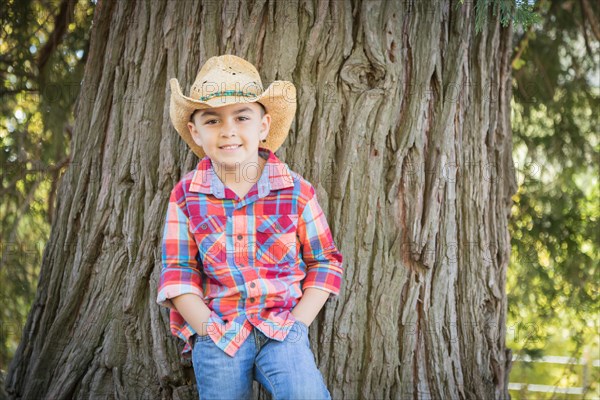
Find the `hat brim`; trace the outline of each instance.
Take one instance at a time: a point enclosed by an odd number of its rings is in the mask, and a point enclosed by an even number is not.
[[[177,78],[171,78],[170,83],[171,90],[170,105],[170,118],[175,129],[196,155],[201,159],[206,155],[202,147],[196,144],[189,131],[187,125],[193,112],[199,109],[216,108],[231,104],[260,102],[271,116],[271,123],[268,135],[265,143],[260,145],[275,152],[284,142],[289,132],[296,110],[296,89],[292,82],[286,81],[275,81],[260,95],[251,97],[237,96],[215,97],[205,101],[195,100],[182,94]]]

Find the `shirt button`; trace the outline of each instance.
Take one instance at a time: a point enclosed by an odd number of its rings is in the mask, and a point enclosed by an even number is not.
[[[251,288],[254,288],[256,286],[254,282],[253,281],[250,285]]]
[[[256,298],[251,297],[253,298],[248,299],[250,300],[250,302],[254,303],[255,299]]]
[[[237,237],[238,240],[242,240],[243,238],[243,237],[240,233]]]

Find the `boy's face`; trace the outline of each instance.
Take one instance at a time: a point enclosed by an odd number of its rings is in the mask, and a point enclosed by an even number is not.
[[[250,162],[258,162],[258,148],[261,140],[265,139],[268,135],[271,119],[269,114],[262,115],[263,109],[259,103],[247,103],[245,104],[231,104],[220,107],[198,110],[193,116],[193,122],[188,122],[188,128],[194,141],[200,146],[213,162],[216,162],[228,169],[237,169],[240,165]],[[223,145],[239,145],[233,149],[223,148]]]

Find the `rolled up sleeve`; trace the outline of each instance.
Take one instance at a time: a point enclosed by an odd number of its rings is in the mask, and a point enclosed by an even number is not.
[[[171,193],[166,216],[166,220],[163,231],[162,246],[162,266],[158,288],[157,304],[170,308],[175,308],[170,299],[183,294],[192,293],[204,299],[201,287],[201,275],[199,269],[198,248],[193,235],[189,230],[188,218],[179,205],[177,192],[181,189],[176,186]]]
[[[303,290],[310,287],[321,289],[330,293],[328,301],[339,295],[341,287],[343,271],[343,257],[335,244],[325,215],[319,204],[313,187],[311,187],[310,197],[298,221],[298,236],[301,243],[302,257],[307,267],[307,273],[302,284]]]

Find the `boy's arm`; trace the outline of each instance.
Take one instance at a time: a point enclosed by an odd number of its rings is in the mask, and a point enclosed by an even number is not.
[[[305,207],[298,221],[298,236],[302,246],[302,257],[307,267],[307,274],[302,283],[303,295],[300,301],[294,308],[292,313],[296,318],[307,325],[310,325],[326,301],[339,295],[342,280],[343,270],[342,266],[343,258],[333,240],[331,232],[325,216],[318,202],[314,188],[311,186],[310,198]]]
[[[178,311],[192,328],[200,335],[204,335],[208,334],[208,322],[212,312],[212,310],[196,295],[188,293],[173,298],[172,301]]]
[[[203,334],[206,330],[200,329],[205,326],[204,321],[208,321],[208,317],[211,311],[204,302],[204,298],[201,288],[201,276],[198,267],[199,262],[196,258],[198,254],[198,248],[193,236],[188,230],[188,219],[181,209],[177,202],[180,187],[176,186],[171,193],[163,232],[162,247],[162,268],[158,288],[157,303],[168,308],[175,308],[198,334]]]
[[[292,313],[295,319],[299,320],[309,326],[316,317],[323,306],[331,294],[326,291],[312,287],[304,289],[302,298],[297,305],[293,308]]]

